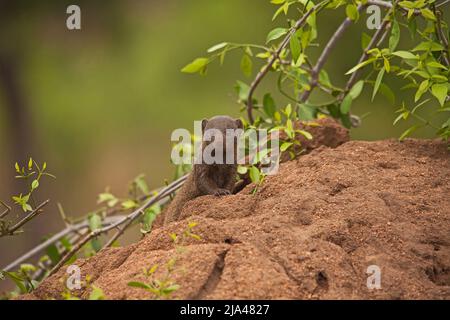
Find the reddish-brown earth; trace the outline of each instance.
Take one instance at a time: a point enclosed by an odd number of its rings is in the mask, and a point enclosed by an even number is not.
[[[283,163],[277,175],[267,177],[262,186],[253,194],[254,185],[247,186],[239,194],[222,197],[204,196],[187,203],[183,210],[182,220],[164,227],[158,226],[140,242],[126,247],[105,249],[92,258],[77,260],[83,276],[90,275],[94,285],[102,288],[108,299],[152,299],[151,293],[126,285],[131,281],[143,281],[142,268],[160,265],[154,277],[161,279],[165,272],[165,264],[171,257],[178,256],[171,279],[181,287],[174,292],[172,298],[189,299],[450,299],[450,155],[444,143],[438,141],[410,140],[401,143],[394,140],[373,142],[353,141],[342,144],[334,149],[321,146],[296,160]],[[25,299],[61,298],[66,272],[65,267],[45,281],[31,294],[21,297]],[[185,242],[185,251],[177,255],[169,233],[181,234],[190,220],[199,223],[193,230],[201,236],[201,240],[189,239]],[[369,265],[377,265],[381,270],[381,289],[368,290],[366,272]],[[83,289],[74,293],[86,298],[90,289]]]

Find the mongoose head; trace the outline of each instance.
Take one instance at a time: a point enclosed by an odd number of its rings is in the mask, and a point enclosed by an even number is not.
[[[215,150],[221,150],[223,159],[225,160],[226,154],[232,152],[236,156],[237,139],[242,131],[243,127],[242,121],[228,116],[216,116],[209,119],[202,120],[202,131],[203,135],[202,144],[203,149],[208,146],[213,148],[211,155],[215,157]]]

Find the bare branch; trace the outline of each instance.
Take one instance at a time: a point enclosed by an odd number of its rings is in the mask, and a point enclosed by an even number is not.
[[[47,200],[42,203],[35,209],[29,214],[24,218],[18,222],[13,226],[6,231],[5,234],[7,235],[11,235],[24,225],[24,224],[28,222],[38,215],[39,214],[43,212],[42,208],[46,206],[50,201],[51,200]]]
[[[306,12],[296,23],[289,31],[287,35],[283,40],[278,48],[272,55],[269,61],[262,69],[257,75],[251,85],[250,88],[247,100],[247,111],[249,122],[253,124],[254,120],[252,113],[253,107],[253,95],[256,89],[256,88],[278,58],[283,49],[288,45],[293,34],[299,29],[303,27],[307,20],[310,15],[321,7],[327,0],[316,5]]]
[[[389,9],[392,9],[394,6],[395,5],[391,2],[379,0],[368,0],[367,3],[367,5],[375,5]],[[414,15],[419,15],[421,14],[420,10],[414,9]],[[408,9],[401,7],[400,8],[404,13],[408,13]]]
[[[441,12],[436,10],[437,6],[433,5],[432,8],[434,13],[436,17],[435,28],[436,26],[436,35],[440,43],[445,47],[445,51],[443,55],[443,58],[445,63],[447,67],[450,66],[449,45],[447,38],[445,34],[442,29],[441,22]]]
[[[6,210],[0,214],[0,218],[4,218],[11,210],[12,208],[2,201],[0,199],[0,204],[4,207],[5,207]]]
[[[123,235],[124,231],[132,224],[134,220],[131,216],[127,216],[126,218],[128,221],[118,228],[118,232],[111,237],[104,247],[106,248],[112,246],[113,243],[122,235]],[[145,212],[141,212],[142,216],[144,213]]]
[[[166,187],[161,190],[161,192],[155,195],[148,200],[140,207],[128,215],[116,222],[108,226],[103,227],[99,229],[94,230],[89,233],[83,238],[68,252],[61,259],[50,272],[49,275],[54,274],[63,265],[79,250],[88,242],[92,239],[98,237],[98,236],[118,227],[124,224],[130,225],[132,221],[142,215],[145,210],[153,205],[163,198],[167,197],[171,193],[181,186],[185,181],[187,176],[184,176],[173,182]],[[119,229],[120,234],[114,236],[116,239],[124,232]]]
[[[79,230],[88,229],[88,224],[85,220],[83,222],[73,225],[67,227],[51,237],[42,243],[32,249],[2,269],[6,271],[12,271],[21,264],[33,257],[37,254],[44,250],[49,246],[57,242],[66,236]],[[103,225],[108,225],[117,221],[123,218],[123,216],[117,216],[113,217],[108,217],[103,221]]]
[[[364,62],[369,57],[368,52],[376,46],[379,46],[384,39],[390,28],[390,24],[387,18],[388,14],[383,21],[379,29],[376,31],[371,40],[365,49],[359,60],[357,64]],[[342,100],[347,92],[351,89],[356,82],[361,72],[361,69],[359,69],[352,73],[352,74],[346,85],[344,91],[341,95],[339,99]]]
[[[450,2],[450,0],[446,0],[438,4],[436,4],[436,8],[440,7]]]
[[[302,104],[307,101],[312,91],[318,84],[318,80],[319,74],[326,62],[330,55],[332,50],[345,32],[352,23],[353,21],[347,17],[341,24],[333,35],[328,42],[318,60],[316,64],[313,68],[311,73],[310,88],[309,90],[305,90],[299,99]],[[365,5],[358,5],[358,11],[361,11]]]

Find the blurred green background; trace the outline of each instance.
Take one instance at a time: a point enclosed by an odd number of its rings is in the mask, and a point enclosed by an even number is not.
[[[276,7],[267,0],[217,0],[45,1],[0,1],[0,182],[0,198],[10,202],[11,195],[21,190],[14,178],[14,161],[27,161],[31,155],[40,162],[48,161],[49,171],[57,176],[57,180],[44,182],[39,199],[51,198],[52,202],[44,214],[28,225],[24,234],[17,237],[0,239],[0,268],[41,240],[46,235],[64,227],[57,213],[56,203],[61,202],[67,214],[73,216],[83,215],[96,207],[96,195],[109,185],[115,194],[124,195],[127,190],[127,183],[140,173],[145,173],[151,187],[161,186],[165,179],[172,179],[174,170],[169,161],[171,147],[170,134],[177,127],[192,129],[193,121],[217,114],[240,115],[233,86],[237,79],[250,83],[252,79],[245,78],[239,70],[240,52],[228,56],[223,67],[213,64],[206,77],[182,74],[179,69],[195,58],[204,55],[207,48],[222,41],[249,43],[264,43],[267,33],[276,26],[288,26],[282,16],[273,23],[271,19]],[[360,115],[370,112],[364,119],[361,127],[351,131],[352,138],[370,140],[397,137],[409,126],[405,122],[393,128],[394,111],[399,105],[392,106],[381,94],[371,103],[370,90],[354,103],[353,112]],[[326,66],[333,83],[342,85],[348,78],[343,74],[354,65],[361,54],[360,36],[362,29],[367,33],[364,16],[357,25],[350,28]],[[326,12],[318,18],[319,42],[322,46],[345,16],[344,11]],[[81,8],[82,29],[71,31],[66,28],[66,9],[69,4],[78,4]],[[287,103],[277,94],[274,79],[269,76],[257,91],[256,95],[271,91],[280,107]],[[433,137],[433,130],[421,129],[415,137]],[[411,96],[411,92],[400,93],[395,81],[392,85],[401,98]],[[402,29],[402,41],[410,36]]]

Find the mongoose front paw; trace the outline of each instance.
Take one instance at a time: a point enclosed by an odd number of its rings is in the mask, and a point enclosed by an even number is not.
[[[218,196],[231,195],[231,192],[229,190],[225,189],[219,189],[213,193],[215,194],[213,195]]]

